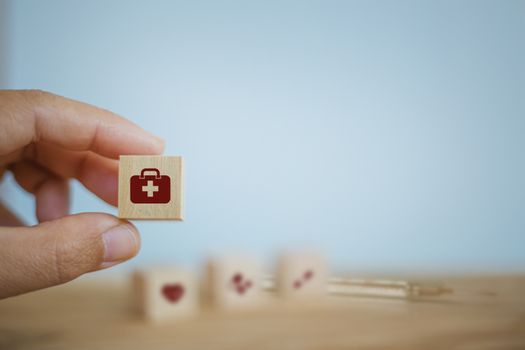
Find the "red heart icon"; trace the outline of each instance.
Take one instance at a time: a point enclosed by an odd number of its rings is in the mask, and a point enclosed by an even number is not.
[[[180,284],[179,283],[175,283],[173,284],[165,284],[162,289],[162,293],[167,300],[172,303],[175,303],[179,301],[183,296],[185,291],[184,287]]]

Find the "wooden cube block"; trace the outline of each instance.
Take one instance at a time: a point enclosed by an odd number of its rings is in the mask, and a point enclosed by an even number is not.
[[[199,310],[199,297],[198,282],[192,273],[186,270],[175,267],[162,267],[136,271],[133,277],[134,302],[142,316],[151,321],[161,321],[165,320],[187,318],[196,315]]]
[[[129,219],[168,219],[183,220],[183,177],[182,158],[175,156],[121,156],[119,167],[119,217]]]
[[[213,258],[208,262],[205,282],[207,290],[208,301],[216,308],[226,310],[251,309],[261,305],[262,299],[262,273],[256,260],[249,256],[227,256],[229,257]]]
[[[326,262],[322,256],[314,253],[294,253],[281,256],[278,262],[276,277],[276,291],[278,295],[287,298],[310,298],[321,297],[326,295],[328,279],[328,270]]]

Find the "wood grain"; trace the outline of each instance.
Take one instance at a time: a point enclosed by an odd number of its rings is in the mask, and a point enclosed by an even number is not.
[[[295,349],[313,350],[362,349],[525,349],[525,276],[495,277],[449,279],[444,282],[459,292],[449,297],[415,301],[391,300],[360,298],[332,298],[327,304],[305,307],[276,301],[274,305],[256,312],[240,313],[222,313],[206,310],[194,319],[158,325],[147,323],[132,312],[128,282],[115,280],[109,281],[81,280],[59,287],[0,301],[0,349],[109,349],[113,350],[148,349]]]

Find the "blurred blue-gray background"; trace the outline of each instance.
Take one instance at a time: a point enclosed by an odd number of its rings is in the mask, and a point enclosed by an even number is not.
[[[326,252],[335,268],[356,271],[402,272],[474,272],[525,271],[525,1],[140,1],[0,0],[0,76],[2,88],[39,88],[104,107],[128,118],[168,140],[166,153],[186,157],[186,222],[136,222],[143,236],[143,248],[138,258],[120,268],[156,262],[198,263],[207,253],[247,250],[269,261],[281,249],[314,246]],[[33,201],[7,178],[1,188],[2,195],[23,218],[34,224]],[[75,183],[73,212],[98,211],[117,212]]]

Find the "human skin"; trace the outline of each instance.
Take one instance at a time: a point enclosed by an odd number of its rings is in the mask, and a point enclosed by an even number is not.
[[[36,214],[39,224],[27,227],[0,202],[0,299],[67,282],[85,273],[111,267],[136,255],[140,247],[140,236],[135,227],[129,222],[104,213],[86,213],[69,215],[69,179],[76,179],[97,196],[111,205],[117,205],[118,184],[118,157],[125,154],[148,155],[161,154],[164,148],[164,141],[114,113],[50,93],[38,90],[0,90],[0,178],[7,171],[11,171],[20,186],[34,196],[36,204]]]

